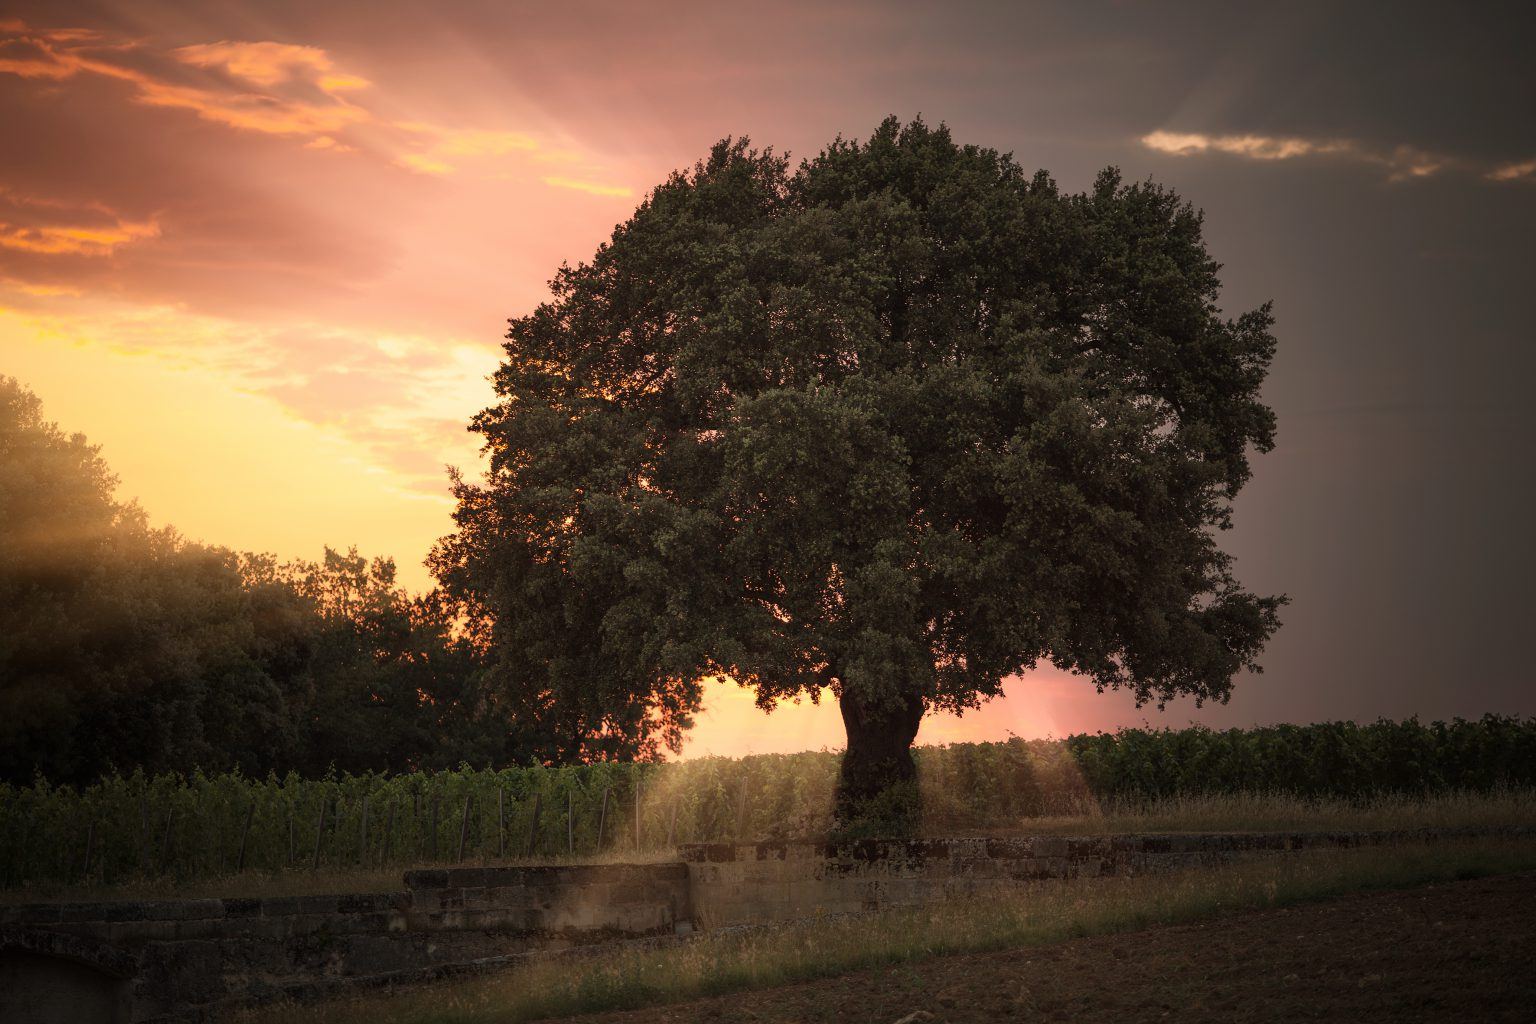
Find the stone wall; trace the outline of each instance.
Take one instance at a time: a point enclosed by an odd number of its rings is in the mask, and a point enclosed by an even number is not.
[[[774,842],[750,844],[693,844],[679,849],[690,875],[693,909],[701,927],[710,928],[911,906],[958,897],[974,897],[1040,879],[1169,871],[1229,862],[1245,856],[1321,848],[1432,841],[1442,838],[1511,833],[1502,830],[1453,830],[1158,834],[1074,837],[1058,836],[890,841],[867,840],[838,845]]]
[[[394,893],[243,899],[199,899],[27,905],[0,908],[0,1013],[2,1021],[132,1022],[209,1019],[225,1008],[284,998],[310,998],[345,989],[489,968],[577,947],[674,933],[691,927],[688,874],[683,864],[508,868],[465,868],[407,872],[404,890]],[[86,978],[109,994],[91,996],[117,1008],[82,1016],[79,1008],[58,1003],[63,991],[83,990]],[[72,971],[73,983],[55,978],[59,970]],[[53,973],[38,969],[48,959]]]

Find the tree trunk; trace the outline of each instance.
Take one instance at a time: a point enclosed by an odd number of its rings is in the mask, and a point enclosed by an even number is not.
[[[911,748],[925,709],[921,698],[912,694],[894,705],[868,703],[845,691],[838,696],[847,737],[847,749],[842,761],[837,796],[836,814],[840,827],[865,831],[906,832],[917,824],[916,768]]]

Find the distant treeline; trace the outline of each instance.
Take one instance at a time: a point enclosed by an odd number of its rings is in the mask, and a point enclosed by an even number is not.
[[[1423,723],[1417,720],[1283,725],[1247,729],[1121,730],[1113,734],[1071,735],[1066,741],[1088,787],[1096,796],[1139,799],[1261,791],[1308,797],[1349,797],[1382,793],[1421,794],[1447,790],[1479,791],[1536,785],[1536,720],[1488,714],[1479,720]]]
[[[456,764],[655,757],[658,745],[641,709],[621,708],[617,724],[602,701],[552,703],[493,660],[457,625],[458,612],[437,592],[415,597],[396,587],[393,561],[327,550],[319,563],[278,559],[190,542],[171,529],[151,527],[142,509],[114,498],[117,481],[93,444],[44,420],[38,399],[15,380],[0,376],[0,780],[27,784],[39,775],[57,783],[85,783],[111,772],[239,771],[249,777],[293,770],[312,778],[332,769],[352,773],[443,768]]]
[[[185,879],[223,875],[239,868],[288,871],[663,848],[679,842],[812,837],[828,833],[839,754],[823,751],[666,763],[606,762],[592,765],[380,774],[336,774],[308,780],[297,773],[256,779],[230,774],[112,776],[81,789],[48,785],[0,786],[0,879],[6,886],[161,875]],[[1130,730],[1049,740],[959,744],[917,749],[925,831],[933,835],[1025,828],[1032,817],[1082,814],[1106,798],[1125,804],[1182,796],[1255,793],[1358,798],[1536,787],[1536,720],[1488,716],[1478,721],[1341,723],[1237,730]]]

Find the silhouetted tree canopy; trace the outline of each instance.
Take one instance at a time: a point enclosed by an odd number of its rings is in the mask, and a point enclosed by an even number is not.
[[[111,769],[280,771],[389,770],[528,761],[542,745],[482,689],[477,654],[437,595],[413,598],[395,586],[393,562],[327,550],[321,563],[289,562],[191,543],[169,529],[149,527],[141,508],[115,500],[116,480],[94,446],[44,420],[38,399],[13,379],[0,377],[0,780],[28,783],[38,773],[56,782],[85,782]]]
[[[1258,395],[1274,350],[1269,306],[1227,320],[1218,312],[1218,268],[1202,243],[1201,216],[1169,190],[1104,171],[1086,194],[1064,194],[1044,171],[1030,176],[1007,154],[954,142],[946,128],[888,120],[865,142],[837,141],[793,171],[785,158],[726,139],[700,164],[660,185],[588,262],[559,269],[550,302],[511,322],[493,404],[473,420],[491,460],[484,483],[456,483],[458,532],[442,541],[432,561],[444,590],[465,609],[496,671],[543,681],[549,714],[571,716],[573,745],[616,704],[630,726],[650,711],[659,737],[674,743],[709,673],[751,685],[763,707],[832,690],[849,731],[842,792],[852,808],[913,774],[909,746],[927,709],[970,709],[1043,659],[1144,700],[1223,700],[1277,625],[1278,599],[1244,592],[1216,540],[1250,471],[1248,452],[1272,447],[1275,418]]]

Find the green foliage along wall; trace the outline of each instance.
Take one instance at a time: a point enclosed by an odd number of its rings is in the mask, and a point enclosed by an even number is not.
[[[818,836],[828,829],[839,754],[823,751],[733,759],[714,757],[667,764],[608,762],[591,765],[380,774],[246,778],[238,774],[111,776],[87,787],[0,786],[0,884],[13,888],[37,883],[161,876],[188,879],[226,875],[243,864],[248,869],[295,871],[455,861],[466,860],[657,850],[681,842]],[[1183,795],[1277,791],[1311,798],[1536,786],[1536,720],[1489,716],[1478,721],[1342,723],[1219,731],[1200,728],[1070,736],[1064,741],[1011,741],[918,748],[926,831],[944,833],[1026,827],[1030,817],[1078,812],[1100,797],[1133,801]]]

